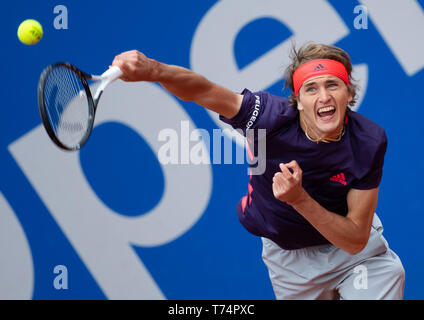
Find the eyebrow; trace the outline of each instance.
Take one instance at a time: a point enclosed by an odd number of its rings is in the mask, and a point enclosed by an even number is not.
[[[325,81],[326,84],[331,83],[337,83],[337,80],[333,79],[329,79]],[[305,83],[305,88],[311,86],[316,85],[316,82],[312,81],[314,82],[310,82],[306,84]]]

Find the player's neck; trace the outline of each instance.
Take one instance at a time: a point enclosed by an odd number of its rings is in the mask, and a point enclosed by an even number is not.
[[[345,130],[343,122],[341,123],[337,129],[333,132],[327,135],[323,134],[324,135],[320,135],[311,125],[308,125],[307,121],[301,111],[300,114],[300,125],[306,137],[310,140],[317,143],[321,142],[325,142],[327,143],[340,141],[342,137],[344,134]]]

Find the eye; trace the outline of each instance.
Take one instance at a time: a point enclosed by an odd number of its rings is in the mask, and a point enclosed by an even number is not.
[[[330,83],[329,85],[328,83],[328,88],[337,88],[338,86],[338,84],[336,83]]]
[[[315,88],[313,87],[308,87],[307,89],[306,87],[306,92],[307,92],[311,93],[315,91]]]

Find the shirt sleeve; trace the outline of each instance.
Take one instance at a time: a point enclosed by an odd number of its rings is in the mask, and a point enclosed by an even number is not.
[[[352,183],[352,188],[357,189],[363,190],[372,189],[378,187],[381,181],[382,177],[384,161],[384,157],[387,149],[387,138],[385,132],[383,131],[381,140],[377,148],[377,151],[374,156],[373,159],[370,171],[361,179],[356,181]]]
[[[231,125],[233,128],[242,130],[244,135],[246,135],[246,130],[251,129],[267,129],[266,135],[280,128],[296,117],[297,109],[293,106],[289,105],[288,99],[270,94],[262,91],[256,92],[252,92],[245,88],[242,93],[243,97],[242,103],[239,111],[233,118],[229,119],[221,115],[220,116],[220,120]]]

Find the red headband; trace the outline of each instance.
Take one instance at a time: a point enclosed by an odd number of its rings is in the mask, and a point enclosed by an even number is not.
[[[293,82],[295,94],[297,96],[301,86],[304,82],[310,78],[321,75],[332,75],[336,76],[342,80],[348,85],[350,84],[348,74],[346,69],[344,65],[340,62],[334,60],[326,59],[316,59],[303,64],[294,72],[293,77]]]

